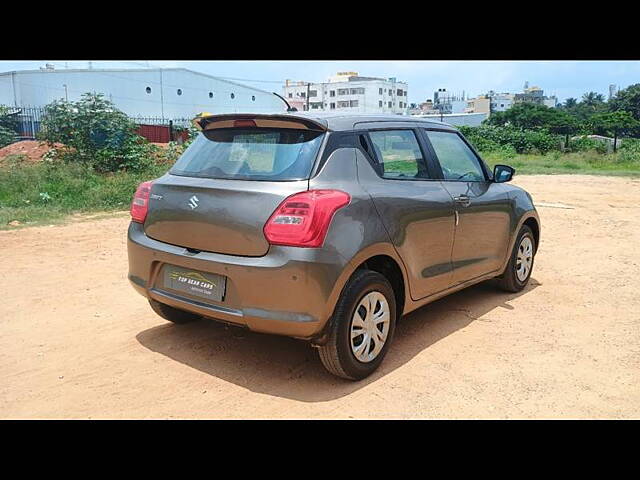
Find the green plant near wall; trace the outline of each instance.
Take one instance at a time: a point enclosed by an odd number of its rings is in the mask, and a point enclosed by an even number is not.
[[[14,142],[16,137],[15,132],[4,127],[0,126],[0,148],[1,148]]]
[[[504,126],[484,125],[477,127],[464,126],[459,129],[467,139],[480,151],[485,152],[508,148],[515,150],[516,153],[541,153],[543,154],[560,147],[559,137],[550,133],[545,129],[531,130],[525,130],[509,125]]]
[[[78,102],[55,101],[45,107],[45,113],[38,138],[51,144],[60,143],[65,144],[65,149],[60,150],[59,157],[66,161],[91,165],[97,172],[114,172],[120,170],[142,170],[150,164],[153,149],[147,140],[135,133],[136,124],[101,94],[93,93],[85,93]]]

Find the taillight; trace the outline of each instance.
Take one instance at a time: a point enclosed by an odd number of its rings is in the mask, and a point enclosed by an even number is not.
[[[134,195],[130,211],[133,222],[144,223],[148,210],[148,206],[151,188],[153,181],[148,181],[140,184],[137,189]]]
[[[303,247],[320,247],[323,243],[333,216],[337,210],[350,202],[350,197],[347,193],[337,190],[311,190],[292,195],[283,201],[274,212],[264,226],[264,234],[270,244]]]

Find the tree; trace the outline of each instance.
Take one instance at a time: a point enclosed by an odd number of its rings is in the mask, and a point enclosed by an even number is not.
[[[580,126],[578,121],[574,116],[569,114],[564,111],[557,111],[554,115],[550,117],[547,126],[550,132],[566,136],[565,137],[565,149],[569,147],[569,135],[577,132]]]
[[[578,103],[576,99],[571,97],[572,98],[567,98],[564,103],[564,108],[568,110],[570,110],[574,108],[577,104]]]
[[[547,126],[551,119],[560,111],[543,105],[539,105],[531,103],[519,103],[504,112],[496,112],[490,116],[487,123],[491,125],[501,126],[510,125],[523,129],[528,129],[541,128]]]
[[[629,86],[625,89],[619,91],[609,102],[609,107],[611,111],[627,111],[635,118],[633,119],[640,121],[640,83]]]
[[[591,122],[594,130],[603,132],[606,134],[613,134],[614,139],[613,144],[614,154],[617,149],[617,140],[618,134],[625,132],[627,130],[638,127],[639,123],[629,112],[620,110],[614,112],[597,114],[592,117]]]
[[[582,98],[582,103],[588,106],[594,107],[604,103],[604,97],[602,94],[595,92],[591,91],[584,94]]]

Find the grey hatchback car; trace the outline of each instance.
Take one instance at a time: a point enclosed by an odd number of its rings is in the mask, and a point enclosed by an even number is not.
[[[165,176],[138,186],[131,207],[132,220],[128,232],[129,276],[132,286],[149,300],[152,309],[161,317],[179,324],[205,317],[267,333],[284,335],[307,340],[318,350],[320,359],[329,372],[351,380],[363,379],[378,368],[391,344],[397,320],[404,314],[460,289],[497,276],[499,285],[509,292],[521,291],[528,283],[540,237],[540,221],[529,193],[507,183],[515,173],[511,167],[497,164],[492,173],[475,150],[456,129],[447,125],[405,116],[314,115],[298,112],[277,114],[222,114],[197,117],[201,132]]]

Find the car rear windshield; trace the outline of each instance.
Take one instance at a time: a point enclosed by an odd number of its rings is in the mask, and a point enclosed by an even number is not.
[[[269,128],[229,128],[211,130],[200,133],[194,142],[189,146],[171,169],[170,173],[176,175],[222,179],[285,181],[308,179],[323,137],[323,132],[295,129]]]

